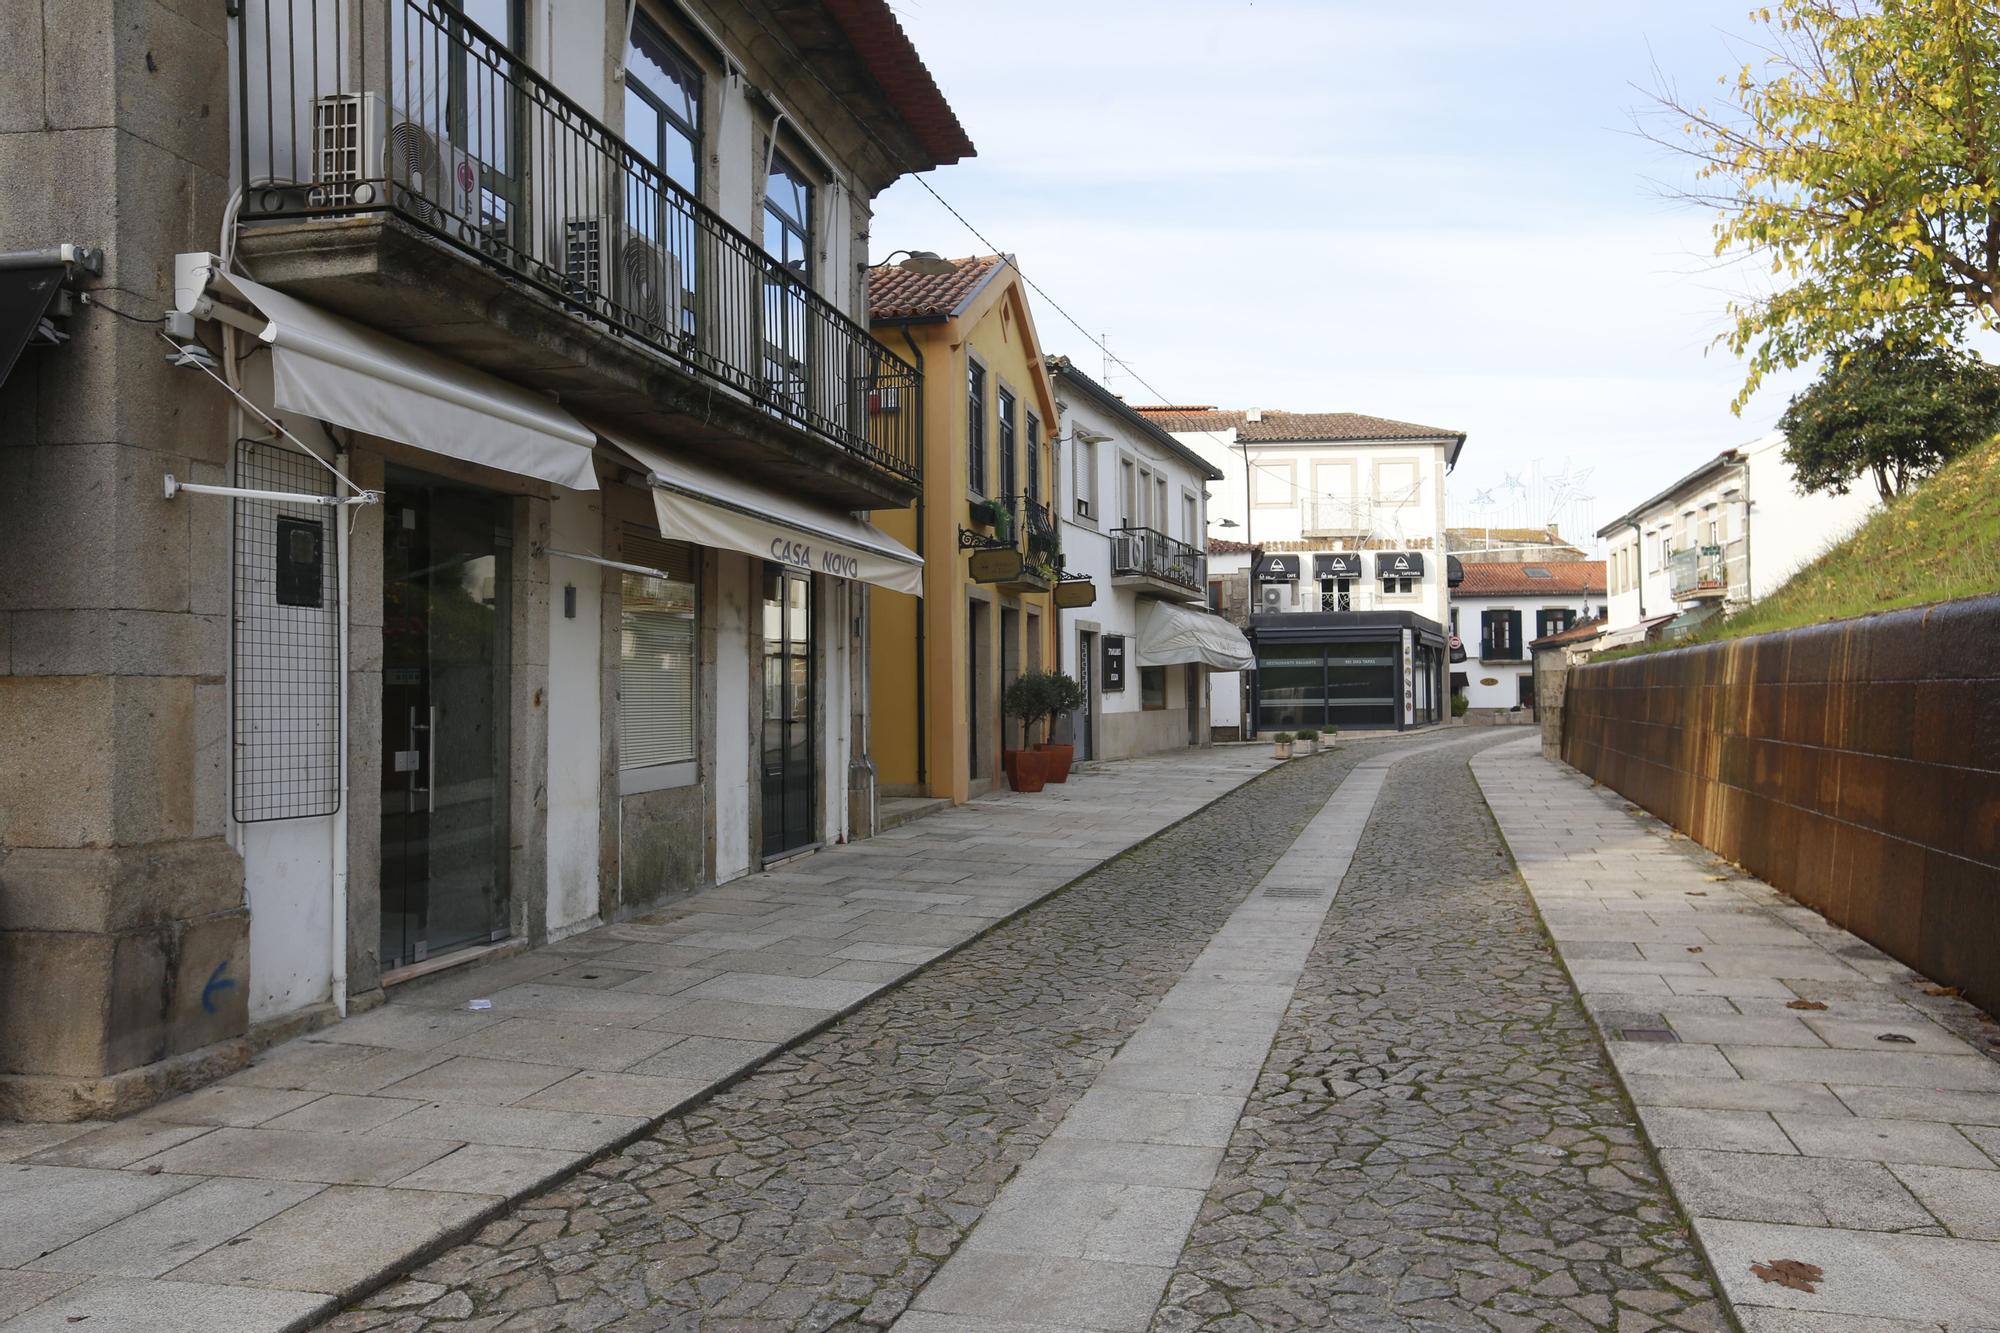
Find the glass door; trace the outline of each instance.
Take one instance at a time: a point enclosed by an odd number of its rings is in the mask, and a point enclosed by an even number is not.
[[[394,469],[387,481],[384,521],[381,842],[381,960],[385,970],[417,962],[439,953],[505,937],[507,927],[508,763],[508,675],[511,598],[507,502],[501,496]]]
[[[763,774],[763,855],[770,857],[803,847],[814,841],[814,763],[812,745],[816,700],[813,678],[814,607],[811,575],[773,564],[764,565],[763,614],[764,645],[762,770]]]

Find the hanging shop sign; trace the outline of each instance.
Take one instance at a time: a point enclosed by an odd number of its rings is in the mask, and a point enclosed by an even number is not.
[[[970,576],[976,583],[987,584],[1010,582],[1020,579],[1025,571],[1025,559],[1018,550],[1006,548],[976,551],[970,556],[968,567]]]
[[[1053,590],[1053,602],[1059,608],[1081,608],[1095,605],[1096,591],[1094,582],[1086,580],[1071,580],[1058,583]]]
[[[1357,552],[1315,553],[1314,560],[1316,577],[1321,579],[1334,578],[1348,578],[1357,579],[1362,577],[1362,556]]]
[[[1406,627],[1401,630],[1401,669],[1403,720],[1405,726],[1414,725],[1415,715],[1413,629]]]
[[[1103,653],[1102,690],[1106,693],[1119,693],[1125,689],[1126,650],[1126,640],[1124,636],[1108,635],[1103,638]]]
[[[1467,655],[1463,641],[1459,635],[1453,633],[1449,640],[1450,661],[1454,663],[1461,663],[1467,660]]]

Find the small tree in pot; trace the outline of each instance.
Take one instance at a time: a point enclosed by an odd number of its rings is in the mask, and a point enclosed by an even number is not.
[[[1051,756],[1051,765],[1047,776],[1049,781],[1060,783],[1066,781],[1073,760],[1074,748],[1072,744],[1055,742],[1060,717],[1087,706],[1088,696],[1079,682],[1062,672],[1042,673],[1043,703],[1047,720],[1046,737],[1041,749]]]
[[[1024,673],[1010,682],[1001,696],[1004,713],[1020,720],[1022,738],[1021,749],[1003,751],[1003,768],[1013,789],[1026,792],[1039,791],[1047,780],[1049,760],[1040,752],[1031,748],[1031,729],[1035,721],[1048,715],[1046,678],[1039,673]]]
[[[1291,759],[1293,751],[1293,737],[1290,731],[1281,731],[1273,734],[1271,738],[1274,746],[1274,757],[1281,760]]]

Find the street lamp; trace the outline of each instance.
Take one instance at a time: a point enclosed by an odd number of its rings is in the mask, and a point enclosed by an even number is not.
[[[956,272],[957,264],[929,250],[895,250],[884,258],[877,266],[886,266],[893,261],[898,268],[916,275],[931,277],[948,276]],[[906,256],[897,261],[897,255]]]

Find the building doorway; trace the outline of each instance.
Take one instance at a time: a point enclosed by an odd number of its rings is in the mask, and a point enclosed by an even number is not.
[[[1200,729],[1202,668],[1190,662],[1184,666],[1185,678],[1184,688],[1187,713],[1187,744],[1191,747],[1198,747],[1201,743]]]
[[[1095,685],[1095,670],[1097,634],[1088,630],[1078,630],[1077,653],[1078,679],[1085,702],[1078,711],[1074,728],[1078,757],[1087,761],[1095,758],[1095,726],[1100,701]]]
[[[814,841],[815,766],[813,751],[817,702],[814,681],[815,609],[811,574],[772,563],[765,563],[763,593],[763,699],[762,776],[763,799],[762,852],[767,858],[802,848]]]
[[[445,952],[497,940],[507,935],[510,755],[509,698],[511,590],[509,502],[502,496],[439,479],[392,468],[387,477],[384,506],[381,815],[381,961],[387,971]]]
[[[970,780],[975,783],[989,776],[984,764],[983,743],[985,720],[981,687],[987,638],[986,604],[972,598],[968,603],[967,628],[967,700],[968,736],[967,751]]]

